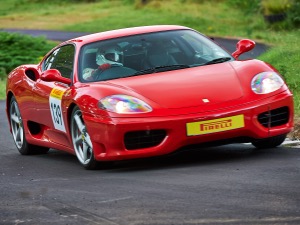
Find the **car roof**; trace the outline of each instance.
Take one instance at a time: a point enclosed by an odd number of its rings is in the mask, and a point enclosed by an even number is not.
[[[83,36],[66,41],[65,43],[63,44],[72,42],[76,43],[80,42],[80,46],[91,42],[103,40],[116,38],[126,36],[136,35],[139,34],[155,32],[173,30],[186,29],[190,29],[190,28],[182,26],[174,25],[154,25],[152,26],[144,26],[138,27],[126,28],[115,30],[101,32]]]

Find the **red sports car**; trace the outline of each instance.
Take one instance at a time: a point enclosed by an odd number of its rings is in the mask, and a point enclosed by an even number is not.
[[[190,145],[209,143],[216,144],[250,142],[257,148],[266,148],[278,146],[283,142],[293,126],[293,95],[276,69],[264,62],[257,60],[238,60],[239,55],[252,49],[256,45],[253,41],[246,39],[238,42],[236,51],[231,55],[209,38],[190,28],[179,26],[147,26],[103,32],[76,38],[60,44],[49,52],[38,65],[21,65],[10,73],[7,80],[7,115],[14,141],[21,154],[45,153],[51,148],[66,151],[76,155],[80,163],[87,169],[92,169],[103,162],[155,156],[167,154]]]

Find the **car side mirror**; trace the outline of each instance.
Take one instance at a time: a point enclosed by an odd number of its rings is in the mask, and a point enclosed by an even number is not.
[[[236,51],[232,53],[232,55],[235,59],[239,59],[237,58],[242,54],[251,50],[255,47],[255,42],[249,39],[244,39],[242,40],[241,40],[237,43],[236,47]]]
[[[61,76],[61,74],[58,70],[54,69],[50,69],[45,71],[41,74],[40,78],[41,80],[49,82],[53,82],[54,81],[63,83],[69,85],[71,84],[71,79],[67,78]]]

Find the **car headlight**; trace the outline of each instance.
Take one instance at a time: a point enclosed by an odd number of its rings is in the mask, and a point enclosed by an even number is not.
[[[113,112],[121,114],[127,114],[142,113],[151,112],[152,108],[146,103],[141,100],[131,96],[125,95],[112,95],[104,98],[99,101],[99,107],[102,109]]]
[[[273,92],[281,88],[284,84],[284,82],[282,78],[275,72],[263,72],[258,74],[252,79],[251,86],[252,89],[255,93],[260,94],[265,94]]]

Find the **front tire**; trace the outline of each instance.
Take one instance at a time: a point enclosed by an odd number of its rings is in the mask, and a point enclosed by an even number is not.
[[[12,129],[12,133],[14,142],[20,154],[24,155],[39,154],[46,154],[49,150],[49,148],[32,145],[27,142],[25,135],[24,126],[20,111],[17,103],[15,97],[12,97],[10,104],[9,112],[11,129]]]
[[[82,113],[77,105],[75,108],[73,109],[70,121],[71,130],[71,134],[73,145],[77,158],[83,167],[87,169],[95,169],[98,167],[98,163],[95,159],[94,157],[93,146],[91,141],[90,136],[86,128],[84,121],[82,117]]]
[[[281,135],[272,137],[269,138],[256,140],[251,143],[255,146],[255,147],[259,149],[274,148],[282,144],[285,140],[287,136],[287,134],[283,134],[285,135]]]

